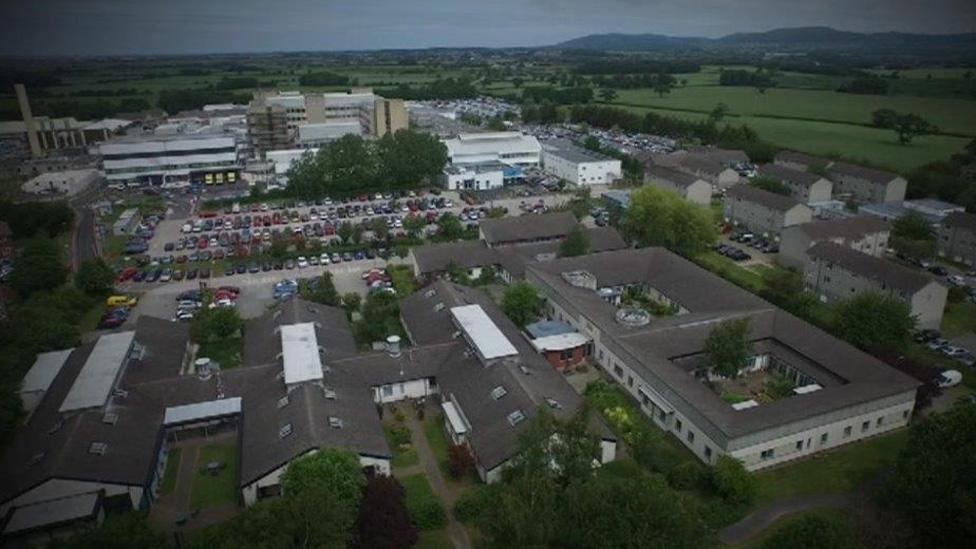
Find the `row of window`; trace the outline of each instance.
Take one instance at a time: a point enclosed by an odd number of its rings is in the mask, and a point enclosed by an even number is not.
[[[775,458],[775,449],[768,449],[761,452],[760,457],[763,461]],[[867,420],[862,422],[860,432],[865,434],[870,429],[871,421]],[[849,438],[852,434],[853,430],[853,426],[849,425],[843,429],[843,438]],[[820,445],[822,446],[828,443],[830,434],[826,432],[821,434],[820,439]],[[804,449],[804,440],[798,440],[795,444],[795,451],[799,452]],[[875,428],[880,428],[884,423],[884,416],[879,416],[875,421]],[[910,413],[907,409],[902,412],[902,419],[907,420]],[[805,442],[808,449],[810,446],[809,439]]]

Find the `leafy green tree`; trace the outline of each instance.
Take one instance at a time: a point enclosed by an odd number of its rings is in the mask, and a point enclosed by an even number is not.
[[[514,77],[511,81],[513,85],[516,89],[521,88],[524,83],[524,79],[523,79],[519,77]]]
[[[128,512],[119,514],[109,515],[101,525],[88,528],[61,542],[56,543],[57,547],[68,549],[125,549],[136,547],[151,549],[164,549],[169,547],[168,537],[165,533],[153,529],[148,522],[147,517],[143,514],[135,512]]]
[[[358,339],[363,342],[383,341],[387,336],[398,334],[401,330],[399,322],[399,308],[396,296],[386,292],[376,292],[368,296],[362,308],[362,320],[354,326]]]
[[[919,547],[968,547],[976,535],[976,523],[972,519],[976,503],[976,404],[961,403],[946,412],[932,415],[910,427],[908,443],[899,454],[894,469],[882,491],[882,502],[909,523]]]
[[[599,92],[601,99],[605,102],[611,102],[618,97],[617,91],[612,88],[602,88]]]
[[[728,455],[723,455],[717,459],[710,472],[710,484],[715,493],[728,503],[743,505],[751,503],[755,496],[757,488],[756,479],[746,470],[741,461]]]
[[[854,542],[852,533],[845,523],[826,517],[822,514],[810,514],[794,520],[790,520],[782,527],[776,528],[771,536],[761,544],[761,549],[853,549],[859,546]]]
[[[400,190],[412,188],[434,181],[441,175],[448,158],[446,146],[434,135],[407,129],[401,129],[394,134],[385,136],[376,143],[376,157],[378,165],[378,180],[395,189]],[[374,187],[385,186],[374,183]]]
[[[10,276],[9,283],[23,298],[41,290],[56,288],[66,282],[68,271],[60,256],[60,252],[52,239],[41,237],[35,237],[24,247],[20,255],[15,259],[13,272]]]
[[[911,143],[915,137],[938,133],[939,129],[928,121],[920,116],[913,113],[899,113],[890,109],[881,109],[872,113],[872,121],[876,127],[893,130],[897,134],[899,141],[903,146]]]
[[[503,119],[500,117],[492,117],[487,123],[486,128],[493,131],[502,131],[506,130],[506,126]]]
[[[748,318],[724,321],[711,330],[705,344],[706,350],[710,357],[713,370],[717,373],[726,377],[735,378],[753,353],[752,345],[749,339],[749,322]]]
[[[95,259],[82,262],[74,277],[76,287],[89,294],[102,294],[111,291],[114,285],[114,274],[110,267],[100,258]]]
[[[865,292],[838,304],[835,310],[834,332],[850,343],[863,349],[880,348],[903,349],[907,343],[916,323],[916,319],[911,316],[910,309],[906,304],[894,296],[877,292]]]
[[[932,226],[928,221],[921,213],[912,210],[907,213],[892,223],[892,236],[912,240],[934,241],[936,236],[935,231]]]
[[[505,289],[502,301],[502,308],[506,315],[518,326],[522,327],[538,318],[542,307],[542,301],[534,286],[527,282],[516,282]]]
[[[386,241],[389,236],[389,226],[386,220],[381,217],[376,217],[370,221],[370,230],[377,241]]]
[[[729,111],[729,106],[721,102],[716,104],[714,108],[710,111],[709,116],[709,120],[715,123],[719,123],[728,115]]]
[[[288,243],[284,240],[279,238],[272,241],[269,251],[270,255],[275,259],[282,260],[288,257]]]
[[[693,255],[706,249],[715,239],[717,235],[711,213],[708,209],[695,205],[668,191],[654,187],[643,187],[631,193],[629,207],[624,215],[622,226],[626,235],[640,246],[664,246],[676,252],[688,255]]]
[[[324,271],[314,288],[308,291],[306,298],[314,302],[331,306],[338,306],[340,302],[340,298],[333,281],[333,277],[331,271]]]
[[[292,461],[281,478],[282,490],[287,501],[294,503],[288,507],[293,514],[293,519],[303,527],[304,534],[298,546],[341,546],[349,541],[358,515],[361,497],[366,480],[357,456],[349,452],[332,449],[324,449],[312,454]]]
[[[559,252],[559,257],[572,257],[584,255],[588,253],[590,245],[588,237],[584,232],[580,226],[576,226],[570,232],[565,240],[560,243]]]
[[[353,227],[351,238],[352,243],[357,244],[361,244],[365,230],[362,224],[357,223]]]
[[[359,294],[354,292],[350,292],[342,296],[342,306],[348,311],[359,311],[362,302],[362,298]]]
[[[336,229],[336,234],[340,240],[343,244],[347,244],[351,241],[354,231],[353,225],[350,222],[346,221],[340,224]]]
[[[403,227],[410,238],[418,238],[426,226],[427,225],[426,220],[422,217],[414,215],[408,215],[403,218]]]
[[[370,478],[363,490],[358,517],[355,528],[355,535],[352,546],[356,548],[369,549],[375,548],[396,549],[407,549],[414,546],[418,539],[418,530],[412,523],[405,504],[406,490],[394,476],[379,475]]]
[[[779,179],[768,176],[759,176],[750,179],[749,182],[750,186],[778,194],[788,196],[790,195],[790,190]]]
[[[676,79],[672,75],[664,73],[658,73],[654,78],[651,86],[654,92],[663,98],[663,96],[669,94],[676,83]]]
[[[461,238],[464,232],[464,228],[457,216],[449,212],[441,215],[438,219],[439,232],[442,237],[449,240],[456,240]]]

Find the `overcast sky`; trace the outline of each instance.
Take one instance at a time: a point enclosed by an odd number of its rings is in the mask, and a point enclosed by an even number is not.
[[[545,45],[592,33],[615,32],[717,37],[734,32],[760,31],[778,27],[827,25],[847,31],[976,32],[976,0],[0,0],[0,55],[183,53],[408,48],[443,46],[522,46]]]

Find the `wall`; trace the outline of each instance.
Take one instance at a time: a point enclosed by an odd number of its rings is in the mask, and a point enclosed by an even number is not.
[[[943,224],[937,242],[938,253],[940,257],[947,257],[952,260],[958,262],[971,266],[976,265],[976,230],[968,229],[965,227],[954,226],[950,227]]]
[[[435,393],[440,392],[436,386],[431,386],[431,381],[427,378],[421,378],[402,382],[392,383],[377,387],[373,387],[373,398],[375,402],[384,403],[394,402],[406,399],[414,399],[423,398]]]

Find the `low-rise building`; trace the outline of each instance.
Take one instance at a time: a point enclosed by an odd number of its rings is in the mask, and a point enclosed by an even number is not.
[[[588,357],[592,355],[592,341],[587,337],[579,333],[575,328],[564,322],[549,320],[545,320],[526,325],[525,331],[532,345],[557,371],[564,372],[571,371]]]
[[[834,185],[834,195],[847,195],[860,202],[877,203],[902,202],[905,198],[907,182],[904,178],[894,173],[844,162],[833,162],[826,169],[826,173]]]
[[[759,175],[772,178],[783,184],[790,192],[791,196],[800,202],[806,204],[823,203],[831,199],[833,185],[831,181],[824,177],[811,172],[802,171],[776,164],[764,164],[759,167]]]
[[[733,224],[770,237],[776,237],[787,227],[811,222],[812,210],[807,206],[790,197],[767,191],[747,185],[737,185],[726,192],[724,203],[724,215],[727,221]]]
[[[558,212],[545,214],[524,214],[520,216],[504,217],[496,219],[487,219],[481,222],[479,229],[479,237],[490,247],[494,247],[524,244],[532,244],[550,241],[562,241],[574,228],[578,227],[578,222],[573,214],[569,212]]]
[[[859,252],[849,247],[825,241],[814,245],[807,252],[809,259],[804,268],[804,284],[824,302],[844,301],[860,293],[872,291],[890,294],[905,302],[921,328],[939,329],[941,322],[948,292],[947,288],[926,274],[874,256]]]
[[[34,177],[22,185],[22,190],[27,193],[43,195],[73,196],[93,186],[101,179],[101,174],[97,169],[85,169],[43,173]]]
[[[950,203],[935,199],[917,199],[913,200],[906,200],[903,204],[905,208],[916,211],[928,218],[941,221],[950,214],[960,212],[965,212],[965,207],[960,205]]]
[[[622,176],[621,161],[603,154],[585,149],[565,139],[556,139],[543,142],[542,160],[545,171],[550,174],[578,186],[611,184]]]
[[[209,174],[211,183],[219,178],[221,182],[228,179],[236,180],[241,167],[236,136],[218,132],[205,131],[200,133],[163,135],[151,134],[128,136],[102,143],[99,147],[103,170],[109,183],[141,183],[164,184],[168,181],[179,181],[205,183]]]
[[[673,192],[693,203],[703,206],[709,206],[712,198],[712,185],[703,178],[677,170],[649,163],[645,168],[644,183]]]
[[[265,156],[266,160],[273,164],[274,178],[278,185],[286,186],[288,181],[287,175],[293,164],[307,155],[316,155],[319,149],[315,148],[307,149],[287,149],[268,151]]]
[[[819,157],[795,151],[784,150],[776,154],[774,158],[774,164],[798,171],[810,171],[812,167],[818,170],[824,169],[833,162],[831,159]]]
[[[131,234],[138,225],[141,220],[141,216],[137,208],[129,208],[122,212],[113,225],[113,234],[119,236]]]
[[[449,161],[453,164],[477,164],[485,162],[500,162],[512,165],[537,165],[541,162],[542,148],[538,140],[533,136],[524,134],[520,132],[487,132],[485,133],[475,133],[459,134],[455,137],[441,140],[447,148]]]
[[[482,162],[484,163],[448,165],[443,170],[445,187],[450,190],[469,190],[480,191],[501,188],[507,179],[521,177],[521,170],[517,167],[510,166],[499,162]]]
[[[941,223],[938,234],[937,249],[939,255],[959,263],[971,266],[976,265],[976,215],[963,212],[954,212],[947,215]]]
[[[878,257],[882,257],[890,241],[890,224],[878,218],[863,215],[845,218],[838,218],[801,224],[784,229],[780,236],[780,248],[777,260],[783,265],[802,270],[808,258],[807,250],[818,243],[827,241],[846,246],[859,252]]]
[[[917,381],[861,351],[663,248],[641,248],[528,264],[525,277],[546,297],[546,311],[550,319],[565,322],[593,341],[593,357],[601,370],[637,401],[648,422],[671,434],[705,463],[713,463],[724,454],[740,460],[748,470],[763,469],[906,426],[913,411]],[[721,322],[747,318],[753,353],[739,377],[733,380],[714,375],[706,348],[708,337]],[[622,304],[616,297],[625,292],[669,306],[671,313],[662,315]],[[785,396],[770,398],[763,384],[786,382],[791,389]]]

